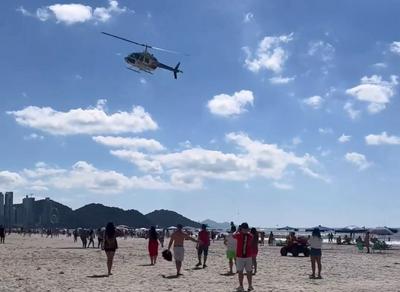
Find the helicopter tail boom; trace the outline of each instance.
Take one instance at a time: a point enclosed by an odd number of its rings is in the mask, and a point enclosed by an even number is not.
[[[158,67],[164,69],[168,70],[173,72],[175,80],[176,78],[177,80],[177,75],[178,73],[182,73],[184,72],[179,69],[180,63],[180,61],[174,68],[164,64],[160,63],[158,63]]]

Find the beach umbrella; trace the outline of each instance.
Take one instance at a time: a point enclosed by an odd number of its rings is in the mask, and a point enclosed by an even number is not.
[[[319,225],[318,226],[310,228],[305,229],[306,232],[311,232],[316,228],[317,228],[321,231],[319,232],[326,232],[334,230],[333,228],[326,227]]]
[[[298,231],[298,228],[290,227],[291,226],[287,226],[283,227],[277,228],[277,230],[292,231]]]
[[[396,228],[390,228],[386,226],[384,227],[386,228],[392,232],[395,233],[399,232],[398,231],[398,229]]]
[[[378,228],[373,228],[369,230],[370,233],[376,235],[384,236],[393,235],[393,232],[388,229],[389,228],[381,227],[376,227]]]
[[[352,225],[342,228],[334,229],[335,231],[335,233],[364,233],[368,230],[363,227],[359,227],[354,225]]]

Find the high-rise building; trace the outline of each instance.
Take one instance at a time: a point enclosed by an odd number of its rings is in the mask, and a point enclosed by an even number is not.
[[[26,196],[23,200],[23,204],[22,202],[23,208],[23,224],[24,228],[28,228],[26,229],[33,227],[34,223],[34,209],[33,211],[34,205],[34,201],[35,201],[34,197],[30,197]]]
[[[4,195],[1,191],[0,193],[0,225],[3,225],[4,223]]]
[[[7,228],[12,227],[12,226],[14,222],[13,218],[14,214],[13,209],[13,192],[6,192],[5,195],[4,214],[4,223]]]

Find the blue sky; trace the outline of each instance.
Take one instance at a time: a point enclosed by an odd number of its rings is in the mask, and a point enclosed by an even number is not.
[[[172,209],[196,220],[210,218],[220,221],[245,221],[258,226],[294,225],[301,226],[317,225],[340,226],[355,224],[364,226],[398,225],[400,144],[398,80],[400,60],[398,1],[224,1],[95,1],[5,1],[0,12],[0,31],[2,38],[0,50],[0,135],[0,191],[14,190],[18,199],[30,192],[41,198],[47,196],[75,208],[93,202],[146,212],[161,208]],[[102,35],[101,30],[138,41],[191,54],[187,56],[153,52],[161,62],[173,66],[180,61],[183,72],[176,81],[170,72],[158,69],[151,75],[144,73],[138,74],[125,69],[124,56],[142,48]]]

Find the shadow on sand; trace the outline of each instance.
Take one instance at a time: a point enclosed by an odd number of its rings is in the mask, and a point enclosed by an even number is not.
[[[96,275],[86,276],[89,278],[104,278],[109,276],[106,274],[102,274],[100,275]]]
[[[235,276],[236,274],[237,273],[232,273],[226,272],[228,273],[220,273],[221,276]]]
[[[165,275],[161,275],[163,278],[168,279],[175,279],[180,277],[183,275],[178,275],[180,276],[176,275],[168,275],[170,276]]]
[[[70,250],[81,249],[89,249],[89,248],[77,247],[54,247],[53,249],[67,250],[72,249]],[[90,249],[96,250],[92,248],[91,248]]]
[[[153,266],[155,265],[149,264],[139,264],[138,266],[142,267]]]

